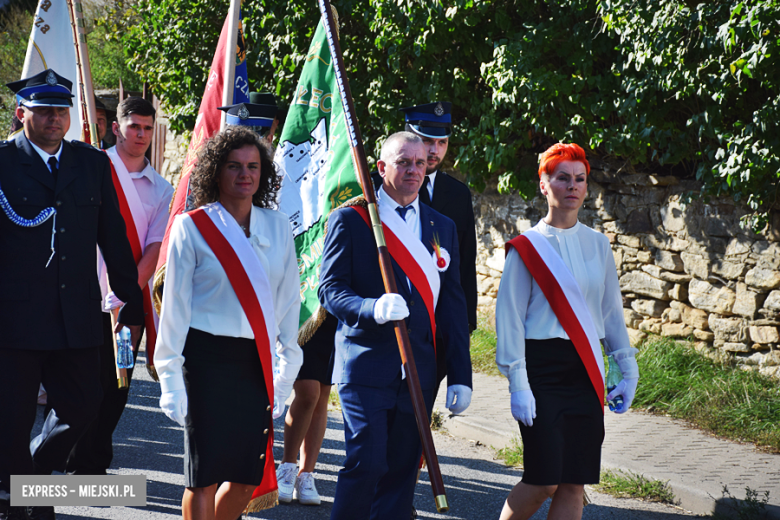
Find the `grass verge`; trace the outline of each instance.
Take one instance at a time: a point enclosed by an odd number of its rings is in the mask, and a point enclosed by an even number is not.
[[[500,449],[496,451],[496,458],[504,461],[507,466],[514,467],[521,467],[523,460],[523,446],[522,441],[518,436],[514,436],[509,446]]]
[[[598,492],[611,495],[620,498],[633,498],[647,501],[674,504],[676,499],[667,481],[649,479],[643,475],[628,471],[616,470],[604,470],[600,476],[600,484],[592,486]]]
[[[687,346],[667,338],[651,336],[639,346],[638,363],[641,374],[634,405],[655,413],[665,414],[688,421],[697,427],[730,439],[752,442],[775,453],[780,453],[780,384],[771,378],[708,359]]]
[[[485,313],[481,312],[478,316],[478,328],[471,333],[470,351],[473,371],[489,375],[501,375],[497,368],[495,360],[496,346],[496,339],[495,320],[494,313]]]
[[[336,385],[332,385],[328,405],[328,411],[341,411],[341,404]]]

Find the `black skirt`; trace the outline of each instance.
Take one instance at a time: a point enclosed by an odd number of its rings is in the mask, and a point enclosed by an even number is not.
[[[526,360],[529,382],[536,401],[537,416],[530,428],[519,423],[523,444],[524,470],[522,482],[533,485],[590,484],[599,483],[601,452],[604,435],[604,411],[584,366],[572,342],[568,340],[555,338],[544,340],[526,340]]]
[[[334,342],[338,321],[334,316],[327,313],[327,317],[309,341],[301,346],[304,357],[303,363],[298,373],[297,380],[315,380],[324,385],[331,385],[334,365]]]
[[[258,486],[262,481],[264,464],[268,438],[272,427],[271,411],[262,368],[255,341],[251,339],[217,336],[195,329],[190,329],[185,343],[183,373],[188,399],[188,413],[186,417],[184,471],[186,487],[206,487],[223,481]]]

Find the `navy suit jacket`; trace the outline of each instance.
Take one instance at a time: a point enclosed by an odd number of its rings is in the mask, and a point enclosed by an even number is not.
[[[0,209],[0,348],[39,350],[95,347],[103,344],[103,317],[97,271],[96,245],[100,247],[105,260],[112,290],[126,304],[119,313],[120,322],[130,325],[141,325],[143,321],[142,294],[137,280],[138,275],[112,179],[109,160],[106,154],[84,143],[63,141],[56,183],[48,168],[24,134],[11,141],[0,142],[0,185],[14,211],[23,218],[34,218],[44,208],[53,207],[57,210],[55,244],[56,254],[47,268],[46,264],[51,252],[52,220],[31,228],[16,226]]]
[[[378,255],[372,231],[355,209],[342,207],[331,214],[325,240],[318,293],[319,299],[324,308],[339,320],[335,341],[334,384],[349,383],[377,387],[389,385],[401,371],[401,359],[392,322],[380,325],[372,318],[375,301],[385,293],[378,260]],[[447,270],[439,273],[441,286],[436,312],[437,329],[445,338],[448,385],[461,384],[471,387],[472,381],[466,303],[460,283],[457,232],[454,222],[426,205],[420,204],[422,242],[431,254],[434,233],[452,258]],[[422,390],[432,390],[436,383],[436,362],[430,320],[421,297],[414,287],[410,288],[399,265],[393,259],[392,263],[399,293],[407,302],[411,315],[405,319]]]

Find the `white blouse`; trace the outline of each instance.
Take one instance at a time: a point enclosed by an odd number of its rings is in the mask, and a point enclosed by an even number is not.
[[[533,229],[544,235],[574,276],[582,292],[593,319],[598,335],[608,355],[617,353],[616,357],[633,356],[634,350],[630,345],[624,319],[622,299],[613,254],[607,237],[580,223],[568,229],[557,229],[540,221]],[[569,338],[546,299],[543,293],[514,248],[510,248],[506,261],[497,297],[496,312],[497,344],[496,361],[500,372],[508,378],[510,392],[530,389],[526,370],[525,353],[525,339]]]
[[[176,216],[170,233],[159,329],[154,358],[163,391],[183,389],[181,376],[184,359],[182,353],[188,331],[191,327],[216,335],[255,339],[250,324],[220,263],[188,214]],[[272,357],[278,358],[278,374],[275,381],[275,388],[289,396],[303,360],[303,354],[297,340],[300,305],[299,275],[293,237],[288,217],[280,212],[253,206],[250,216],[250,242],[266,273],[271,285],[277,336],[275,351],[272,344]],[[220,216],[224,219],[234,219],[227,211],[222,210]]]

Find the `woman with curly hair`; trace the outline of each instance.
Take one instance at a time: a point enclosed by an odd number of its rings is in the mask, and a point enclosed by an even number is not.
[[[500,520],[526,520],[535,513],[548,497],[553,496],[547,519],[579,520],[582,515],[584,485],[599,482],[601,450],[604,434],[604,373],[602,347],[617,360],[624,378],[606,398],[609,402],[620,394],[623,404],[614,410],[621,414],[629,409],[637,387],[638,369],[623,317],[622,298],[611,248],[607,237],[580,223],[578,213],[586,196],[590,167],[583,149],[575,144],[557,143],[541,155],[539,168],[540,188],[548,203],[548,215],[534,227],[506,244],[507,257],[497,298],[496,312],[497,344],[496,360],[500,371],[508,378],[511,397],[511,414],[518,421],[524,447],[524,470],[522,480],[509,493]]]
[[[300,302],[298,271],[292,233],[287,216],[271,209],[280,180],[272,161],[273,154],[269,143],[247,127],[229,126],[204,145],[190,180],[193,210],[176,217],[171,228],[155,361],[162,388],[160,404],[167,416],[185,428],[183,518],[235,520],[251,501],[254,510],[276,502],[276,484],[272,446],[272,416],[280,417],[302,361],[302,352],[296,341]],[[278,376],[273,380],[273,355],[279,358]]]

